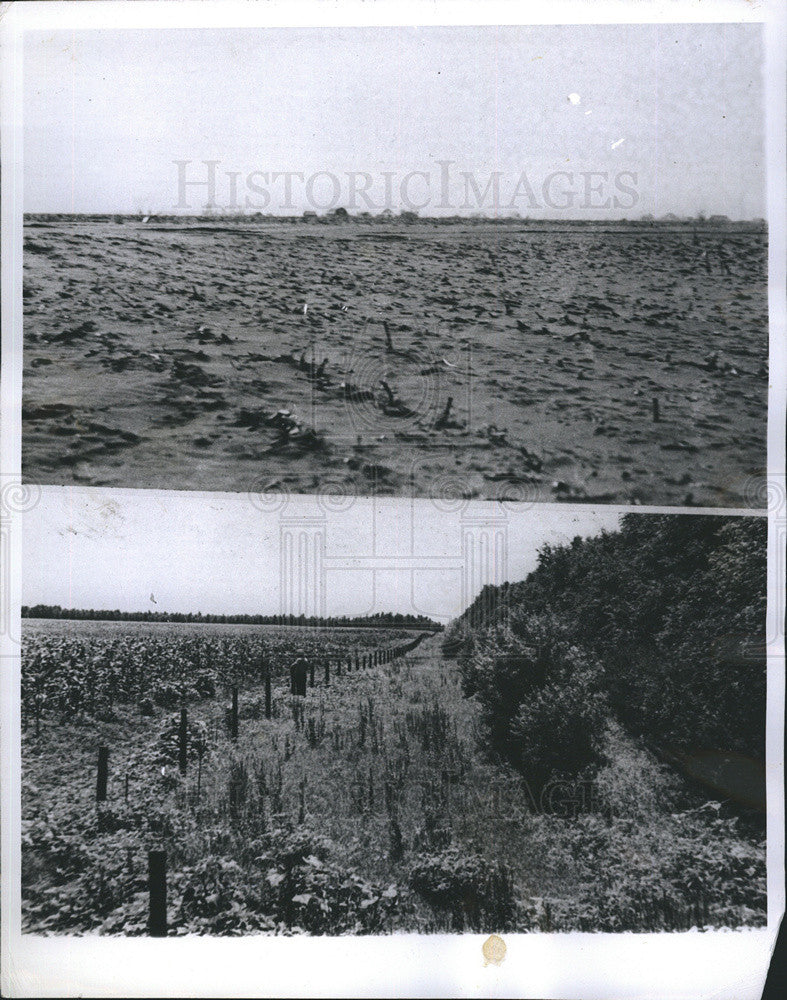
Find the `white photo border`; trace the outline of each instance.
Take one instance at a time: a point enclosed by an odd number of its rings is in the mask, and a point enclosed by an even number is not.
[[[483,4],[456,0],[287,0],[260,3],[96,0],[90,3],[68,2],[3,4],[0,32],[2,47],[2,540],[2,620],[18,621],[20,613],[21,516],[36,488],[21,486],[22,260],[22,34],[28,30],[325,25],[738,22],[765,24],[769,251],[770,380],[767,496],[769,529],[768,636],[776,636],[769,647],[767,768],[768,820],[768,928],[677,934],[509,934],[507,958],[500,967],[484,965],[481,950],[484,935],[311,938],[250,937],[241,939],[190,937],[164,940],[22,935],[20,916],[20,767],[19,650],[6,630],[1,638],[2,748],[2,994],[8,996],[338,996],[461,996],[668,1000],[673,997],[758,998],[784,905],[783,707],[784,703],[784,581],[787,493],[785,486],[785,259],[785,10],[779,0],[752,3],[745,0],[626,0],[599,2],[567,0],[528,4],[491,0]]]

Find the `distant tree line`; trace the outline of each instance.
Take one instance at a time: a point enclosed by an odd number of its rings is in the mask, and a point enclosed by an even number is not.
[[[367,616],[341,616],[323,617],[299,615],[258,615],[239,614],[233,615],[170,612],[158,611],[127,611],[99,609],[65,609],[57,605],[38,604],[32,607],[22,606],[22,618],[81,620],[165,622],[268,625],[280,625],[319,628],[343,627],[362,628],[393,628],[440,630],[444,627],[426,616],[387,612],[380,612]]]

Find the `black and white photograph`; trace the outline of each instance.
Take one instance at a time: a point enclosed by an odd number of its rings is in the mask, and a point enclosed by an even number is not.
[[[447,514],[426,501],[414,506],[410,520],[390,502],[376,512],[369,501],[328,519],[291,502],[279,512],[262,513],[244,496],[50,488],[25,519],[22,627],[22,917],[25,930],[50,934],[349,934],[685,930],[753,926],[765,923],[765,518],[679,514],[620,514],[601,507],[506,512],[478,503]]]
[[[755,485],[765,475],[768,363],[762,24],[619,24],[305,29],[33,32],[25,34],[25,141],[23,478],[32,483],[238,491],[256,489],[384,495],[745,508],[763,505]]]
[[[553,0],[552,5],[458,0],[155,0],[0,4],[1,319],[0,470],[0,992],[5,996],[429,996],[606,1000],[759,1000],[785,908],[784,778],[787,354],[787,11],[774,0]]]

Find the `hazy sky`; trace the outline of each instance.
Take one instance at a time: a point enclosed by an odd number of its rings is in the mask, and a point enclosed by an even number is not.
[[[263,512],[244,494],[139,491],[97,488],[43,487],[41,502],[23,517],[23,604],[54,603],[64,607],[226,613],[278,613],[282,573],[279,538],[284,518],[321,515],[315,497],[294,498],[282,511]],[[463,511],[441,509],[429,500],[356,500],[347,511],[331,511],[326,521],[326,613],[335,614],[393,611],[421,613],[445,620],[462,611],[462,517],[493,512],[507,533],[507,580],[522,579],[535,566],[537,552],[546,541],[556,544],[618,526],[619,516],[612,511],[539,504],[534,510],[474,501]]]
[[[191,161],[182,178],[205,186],[184,189],[192,212],[208,202],[206,159],[217,161],[215,203],[224,207],[249,201],[249,210],[287,211],[283,177],[273,181],[272,172],[294,172],[290,211],[339,205],[352,207],[350,171],[369,174],[368,197],[381,208],[388,182],[395,212],[402,208],[402,181],[411,172],[424,172],[406,182],[405,197],[425,214],[475,210],[477,197],[460,172],[470,172],[482,194],[493,171],[499,171],[499,211],[539,217],[636,217],[645,213],[723,213],[735,218],[764,215],[761,26],[756,24],[658,25],[584,26],[161,30],[29,32],[25,41],[25,211],[171,211],[181,201],[175,161]],[[441,160],[450,162],[446,190],[442,192]],[[237,174],[235,198],[227,172]],[[355,210],[370,209],[358,194]],[[491,212],[492,189],[482,207]],[[582,177],[589,170],[608,177]]]

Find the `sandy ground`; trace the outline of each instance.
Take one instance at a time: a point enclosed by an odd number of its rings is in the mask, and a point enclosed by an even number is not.
[[[26,481],[150,488],[582,501],[734,507],[759,505],[750,478],[764,473],[766,454],[767,372],[766,236],[762,233],[692,233],[684,229],[554,227],[540,230],[521,226],[284,223],[186,226],[69,221],[28,223],[25,230],[24,302],[23,474]]]

